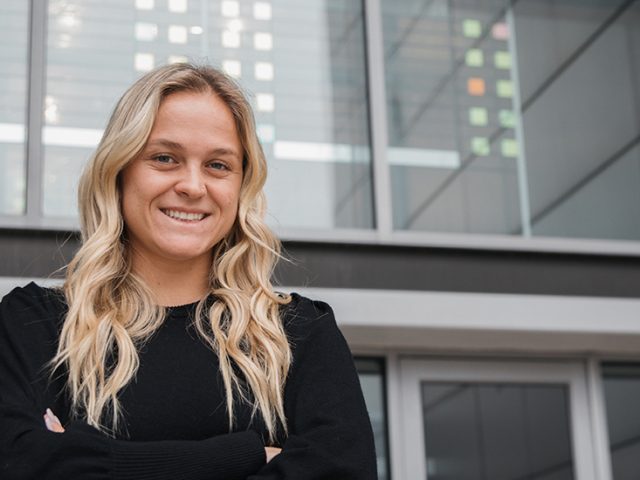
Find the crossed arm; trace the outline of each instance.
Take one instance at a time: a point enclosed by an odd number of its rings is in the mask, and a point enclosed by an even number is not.
[[[57,433],[64,433],[65,429],[59,419],[51,410],[52,409],[47,408],[43,416],[43,417],[47,430]],[[265,448],[266,460],[267,463],[271,461],[275,456],[279,454],[282,450],[281,448],[266,446]]]

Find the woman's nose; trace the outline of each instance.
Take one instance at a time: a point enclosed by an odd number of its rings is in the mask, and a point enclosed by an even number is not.
[[[176,191],[181,195],[193,198],[197,198],[203,196],[206,192],[206,186],[204,181],[203,174],[198,167],[188,167],[183,170],[179,179],[175,186]]]

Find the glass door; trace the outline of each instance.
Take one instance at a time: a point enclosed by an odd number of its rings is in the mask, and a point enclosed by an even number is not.
[[[604,393],[606,404],[609,444],[613,473],[612,480],[637,480],[640,472],[640,408],[640,364],[631,364],[609,363],[602,366]]]
[[[525,362],[509,361],[449,361],[405,359],[400,361],[401,376],[403,479],[442,480],[595,480],[595,467],[585,369],[580,363]]]

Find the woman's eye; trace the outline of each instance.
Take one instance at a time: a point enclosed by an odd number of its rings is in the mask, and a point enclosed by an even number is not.
[[[160,163],[166,164],[171,163],[174,161],[172,157],[168,155],[160,154],[162,155],[157,155],[152,158]]]
[[[228,166],[225,163],[217,161],[215,161],[210,163],[209,164],[209,168],[211,168],[215,170],[228,170]]]

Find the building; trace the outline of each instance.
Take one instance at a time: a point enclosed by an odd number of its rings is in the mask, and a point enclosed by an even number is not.
[[[6,286],[27,277],[45,278],[64,264],[76,247],[75,184],[79,171],[99,138],[114,101],[139,74],[161,63],[202,58],[234,76],[252,94],[260,136],[270,162],[269,198],[272,223],[294,263],[282,262],[277,275],[284,286],[330,301],[356,356],[377,439],[381,479],[517,479],[635,480],[640,470],[640,170],[640,2],[633,0],[304,0],[4,0],[0,9],[0,273]]]

